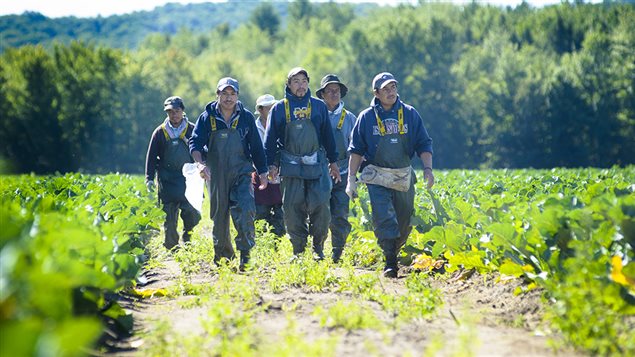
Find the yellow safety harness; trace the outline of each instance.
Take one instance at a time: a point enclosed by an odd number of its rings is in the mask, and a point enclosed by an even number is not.
[[[163,123],[161,126],[162,129],[166,140],[169,141],[170,141],[171,138],[170,138],[166,125],[166,123]],[[184,140],[185,140],[185,136],[189,125],[189,123],[186,123],[186,127],[185,128],[179,136],[179,139]]]
[[[290,111],[289,102],[287,98],[284,98],[285,111],[286,121],[288,123],[290,123],[291,119],[290,115]],[[311,99],[309,98],[307,109],[307,118],[310,119],[311,117]]]
[[[405,134],[404,124],[404,120],[403,107],[402,105],[398,111],[398,124],[400,136],[401,135]],[[383,136],[386,134],[386,130],[384,125],[377,112],[377,110],[374,110],[376,118],[377,123],[379,128],[380,135]]]
[[[339,130],[342,128],[346,114],[346,111],[343,107],[341,114],[337,127],[338,131]]]
[[[216,117],[212,118],[210,118],[212,131],[216,131],[217,127],[216,122]],[[234,129],[236,129],[240,116],[238,116],[231,124],[231,128]]]

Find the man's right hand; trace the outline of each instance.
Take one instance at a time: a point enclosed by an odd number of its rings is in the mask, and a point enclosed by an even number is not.
[[[207,181],[209,181],[211,178],[211,173],[209,169],[206,164],[202,163],[197,163],[197,166],[199,170],[200,174],[201,177]]]
[[[152,181],[148,181],[147,180],[146,185],[147,192],[151,193],[155,191],[155,183]]]
[[[347,185],[345,191],[348,196],[352,199],[358,198],[356,176],[348,176]]]
[[[278,167],[274,165],[270,165],[268,169],[269,169],[269,173],[268,177],[270,181],[275,182],[277,181],[278,177]]]

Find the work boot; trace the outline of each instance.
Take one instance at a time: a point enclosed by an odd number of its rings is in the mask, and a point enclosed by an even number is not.
[[[240,257],[239,270],[241,271],[245,271],[250,259],[250,253],[248,250],[244,250],[240,252]]]
[[[340,248],[334,247],[332,251],[332,259],[333,263],[339,263],[340,260],[343,252],[343,248]]]
[[[321,261],[324,260],[325,256],[323,252],[323,244],[317,244],[319,245],[314,245],[313,249],[315,254],[315,258],[317,261]]]
[[[299,246],[293,245],[293,255],[297,257],[299,257],[303,254],[305,249],[304,248]]]
[[[382,242],[382,248],[384,252],[385,258],[385,265],[383,273],[384,277],[391,278],[397,278],[398,276],[397,254],[396,249],[396,240],[387,240]]]
[[[392,254],[394,255],[387,255],[386,258],[386,265],[385,265],[383,273],[384,277],[391,278],[397,278],[398,276],[398,270],[396,254]]]

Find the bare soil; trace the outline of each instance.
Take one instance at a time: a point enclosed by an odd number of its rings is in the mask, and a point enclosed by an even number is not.
[[[546,329],[540,324],[543,311],[539,290],[535,290],[515,296],[514,290],[523,284],[520,280],[497,282],[495,276],[484,276],[470,272],[460,272],[448,279],[432,279],[432,284],[442,292],[444,302],[434,317],[409,322],[400,326],[397,330],[381,331],[370,329],[347,331],[322,327],[312,311],[318,306],[327,307],[339,301],[355,303],[359,302],[348,293],[328,292],[310,292],[298,288],[288,289],[280,293],[269,292],[266,286],[259,292],[263,303],[268,307],[255,318],[262,333],[260,343],[276,343],[289,323],[285,307],[294,305],[295,330],[303,334],[308,341],[335,335],[339,338],[335,350],[337,356],[402,356],[407,355],[466,356],[579,356],[584,355],[558,343],[558,336],[545,336]],[[159,320],[169,320],[173,330],[185,335],[204,334],[200,318],[206,316],[207,307],[182,308],[184,302],[197,297],[180,296],[176,298],[156,297],[148,299],[123,301],[123,305],[133,313],[135,324],[135,335],[117,343],[117,348],[109,355],[135,356],[144,354],[150,343],[143,338],[156,327]],[[165,267],[146,272],[151,279],[145,288],[170,287],[180,275],[179,265],[173,261],[167,261]],[[381,278],[381,284],[387,293],[402,294],[406,291],[404,275],[412,274],[403,268],[398,279]],[[377,303],[367,302],[367,308],[373,309],[376,315],[389,323],[395,316],[389,316]],[[210,273],[200,273],[193,278],[193,283],[215,281],[216,277]]]

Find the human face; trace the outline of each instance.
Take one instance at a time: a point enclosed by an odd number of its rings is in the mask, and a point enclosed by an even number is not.
[[[272,105],[268,105],[270,106],[259,106],[257,109],[260,116],[260,120],[266,123],[267,117],[269,112],[272,107]]]
[[[383,108],[389,110],[395,104],[398,94],[397,90],[397,86],[395,82],[393,82],[380,89],[376,89],[374,92],[374,96],[379,100]]]
[[[302,97],[308,92],[309,81],[307,77],[304,73],[299,73],[289,78],[288,82],[288,86],[292,94],[298,97]]]
[[[232,87],[228,86],[221,91],[217,93],[217,99],[220,105],[222,111],[234,111],[238,100],[238,94]]]
[[[175,108],[166,110],[170,123],[172,126],[176,126],[180,125],[180,124],[183,119],[183,112],[182,108],[178,107],[180,108]]]
[[[329,83],[322,92],[323,98],[329,110],[334,110],[339,104],[341,100],[341,88],[339,84],[335,83]]]

